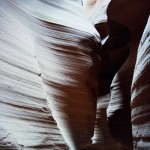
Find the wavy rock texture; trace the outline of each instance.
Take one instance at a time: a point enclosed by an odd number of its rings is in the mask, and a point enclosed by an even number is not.
[[[133,140],[134,142],[134,149],[149,149],[149,104],[148,100],[149,82],[149,21],[143,35],[137,55],[137,50],[150,10],[150,0],[139,1],[135,0],[100,0],[83,0],[83,5],[86,11],[84,12],[81,0],[25,0],[1,0],[0,5],[0,94],[0,149],[15,149],[19,150],[26,149],[54,149],[63,150],[68,149],[72,150],[87,149],[102,150],[133,149]],[[106,14],[107,9],[108,19]]]
[[[118,28],[118,25],[116,28],[114,25],[112,29],[112,25],[109,32],[109,23],[108,23],[106,11],[110,0],[85,0],[84,2],[83,0],[83,4],[85,11],[88,15],[90,20],[94,26],[95,26],[101,37],[103,48],[101,53],[102,64],[101,75],[99,76],[100,80],[99,95],[97,103],[96,123],[95,126],[94,135],[92,139],[94,144],[104,145],[105,149],[115,149],[115,150],[119,149],[113,138],[111,136],[108,128],[108,124],[107,119],[106,110],[109,104],[110,98],[110,85],[113,77],[114,76],[110,75],[111,70],[113,72],[112,68],[110,65],[113,61],[113,65],[114,67],[114,64],[118,64],[120,63],[117,58],[121,58],[122,58],[120,52],[118,57],[114,57],[111,45],[114,43],[114,47],[116,43],[114,41],[115,41],[116,33],[117,35],[115,28],[119,29]],[[121,35],[117,38],[124,40],[121,36],[123,35]],[[116,49],[114,49],[116,55],[117,54]],[[109,49],[108,44],[110,44],[110,48]],[[110,59],[112,62],[108,63]],[[114,63],[113,60],[114,61],[118,61]],[[107,47],[107,51],[106,49],[105,47]],[[108,58],[111,57],[111,59]],[[108,39],[109,41],[106,40]]]
[[[125,47],[129,49],[129,55],[126,61],[125,62],[116,74],[114,78],[113,79],[111,86],[111,98],[109,106],[107,110],[108,114],[107,112],[108,117],[110,130],[113,136],[119,144],[121,148],[122,147],[128,149],[132,149],[132,135],[131,120],[130,115],[131,117],[130,106],[130,100],[131,92],[130,94],[131,85],[135,63],[138,45],[146,23],[150,8],[150,1],[146,0],[142,1],[138,1],[138,2],[134,0],[132,1],[127,0],[125,1],[116,0],[112,0],[108,8],[108,17],[112,22],[116,24],[115,26],[117,27],[117,23],[122,29],[124,36],[127,32],[127,42],[126,40],[120,43],[118,38],[118,45],[116,40],[116,45]],[[119,31],[119,27],[117,30]],[[110,46],[110,44],[107,45]],[[130,37],[130,42],[129,40]],[[115,55],[115,50],[114,53]],[[113,61],[113,56],[112,59]],[[110,23],[111,26],[111,22]]]
[[[7,7],[9,3],[4,3],[7,1],[0,1],[0,111],[0,150],[11,149],[15,149],[19,150],[26,149],[37,149],[66,149],[67,147],[55,122],[48,107],[40,76],[41,72],[39,67],[37,61],[33,45],[34,41],[30,31],[26,26],[21,23],[19,19],[10,13],[9,12]]]
[[[141,149],[146,150],[150,149],[150,129],[149,131],[150,124],[149,119],[150,121],[150,101],[149,103],[150,95],[149,96],[150,88],[150,77],[149,79],[150,73],[150,16],[149,19],[141,40],[138,50],[136,64],[135,66],[133,78],[131,90],[131,96],[132,122],[132,129],[134,145],[134,149]]]
[[[13,137],[8,133],[13,133],[13,136],[19,144],[24,145],[27,147],[36,147],[40,149],[45,148],[50,149],[52,144],[55,149],[59,142],[58,149],[65,149],[65,144],[49,111],[51,110],[54,118],[66,142],[71,150],[76,150],[83,147],[84,148],[91,143],[91,139],[93,135],[94,126],[96,111],[96,105],[98,74],[100,67],[100,60],[97,49],[100,49],[100,39],[97,32],[84,14],[81,4],[81,1],[64,1],[60,0],[54,1],[37,1],[33,0],[21,1],[7,1],[1,1],[1,11],[3,12],[1,17],[4,23],[2,28],[3,32],[2,40],[5,39],[4,44],[5,44],[2,48],[4,54],[7,50],[8,59],[2,61],[3,65],[2,69],[6,70],[2,81],[4,82],[2,94],[5,107],[2,105],[0,106],[4,109],[3,114],[7,116],[2,118],[4,120],[1,128],[3,132],[2,137],[2,141],[6,141],[4,137]],[[12,122],[12,126],[6,125],[7,122]],[[13,37],[5,40],[6,35]],[[9,40],[11,44],[10,48],[7,48]],[[29,40],[31,34],[34,38]],[[8,25],[13,24],[12,29]],[[34,45],[33,50],[29,48]],[[11,93],[9,89],[13,89],[13,92]],[[6,80],[13,80],[7,83]],[[32,44],[28,46],[28,41]],[[33,122],[34,118],[37,123]],[[25,30],[29,30],[29,36],[27,31]],[[27,42],[23,41],[27,38]],[[12,60],[12,64],[8,62]],[[11,14],[10,17],[6,15]],[[11,116],[13,119],[9,120]],[[31,119],[29,122],[27,118]],[[8,95],[3,92],[9,93]],[[11,107],[9,111],[7,109]]]

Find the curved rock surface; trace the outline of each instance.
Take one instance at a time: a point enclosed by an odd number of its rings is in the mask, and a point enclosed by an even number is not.
[[[21,150],[26,149],[30,150],[45,149],[58,149],[63,150],[67,148],[66,142],[64,140],[52,116],[46,100],[45,93],[42,86],[42,82],[40,76],[41,72],[36,58],[34,46],[34,39],[29,29],[25,25],[21,23],[19,19],[12,14],[14,10],[12,8],[8,9],[8,1],[0,1],[0,150],[11,149]],[[12,11],[10,14],[8,10]]]
[[[128,49],[124,48],[123,48],[118,43],[128,43],[124,40],[127,39],[128,42],[128,31],[127,33],[125,32],[123,27],[114,22],[107,19],[107,13],[106,11],[110,0],[84,0],[83,3],[84,8],[89,17],[90,20],[100,34],[102,40],[103,48],[101,52],[102,56],[102,65],[100,79],[99,95],[97,103],[96,123],[95,126],[94,135],[92,139],[94,144],[104,145],[105,149],[118,149],[118,147],[116,143],[112,137],[111,136],[109,131],[107,119],[106,110],[109,104],[110,98],[110,86],[112,79],[118,68],[119,68],[126,58],[128,54]]]
[[[150,0],[145,0],[141,1],[133,0],[98,0],[56,0],[1,0],[0,3],[0,103],[0,149],[32,150],[36,149],[81,150],[116,150],[121,149],[136,150],[140,149],[147,150],[150,148],[149,129],[149,47],[149,20],[148,22],[141,41],[141,39],[150,11]]]
[[[106,13],[108,5],[110,1],[111,0],[83,0],[83,6],[87,15],[88,15],[90,20],[95,27],[99,33],[102,41],[102,43],[103,45],[108,37],[109,31],[108,23],[107,22],[107,13]]]
[[[3,14],[6,21],[10,16],[10,19],[15,20],[21,24],[20,26],[14,23],[14,29],[11,29],[7,24],[8,36],[14,37],[10,42],[14,48],[22,38],[22,41],[27,38],[22,36],[27,32],[23,30],[26,28],[29,30],[29,37],[33,35],[32,40],[28,39],[31,43],[33,51],[28,47],[28,43],[22,43],[18,49],[13,49],[14,60],[23,59],[26,66],[23,64],[18,65],[12,64],[9,69],[5,64],[3,67],[10,75],[12,69],[15,77],[20,73],[18,69],[25,70],[24,75],[28,74],[28,69],[32,77],[29,76],[25,77],[30,81],[21,78],[18,82],[21,84],[18,90],[23,93],[26,87],[24,95],[26,97],[31,91],[31,100],[27,98],[27,102],[40,107],[42,112],[50,114],[46,111],[52,111],[52,115],[56,121],[62,135],[70,149],[71,150],[76,150],[80,148],[84,148],[91,143],[91,139],[93,135],[96,111],[96,105],[98,74],[100,67],[100,60],[97,49],[100,49],[100,39],[98,33],[88,19],[84,14],[83,9],[81,5],[81,1],[64,1],[60,0],[54,1],[29,1],[31,0],[23,1],[11,1],[1,1],[2,19],[3,21]],[[45,129],[43,134],[47,135],[50,131],[54,131],[52,140],[54,140],[53,144],[55,149],[55,142],[57,142],[57,138],[62,140],[59,144],[65,145],[53,120],[53,126],[49,123],[50,121],[49,116],[46,117],[49,127],[49,132]],[[11,98],[16,99],[16,92],[21,99],[17,99],[16,107],[22,105],[19,103],[25,103],[21,93],[14,91]],[[31,87],[30,82],[35,81],[39,83],[39,89],[36,90],[36,87]],[[21,53],[27,51],[33,55],[30,59]],[[33,136],[31,141],[28,139],[30,146],[36,145],[33,141],[38,142]],[[2,30],[4,31],[2,39],[6,36],[4,28],[8,21],[4,22]],[[3,46],[4,51],[12,51],[11,49],[7,49],[7,44]],[[45,147],[50,137],[49,134],[45,140]],[[12,85],[13,90],[18,87],[17,83]],[[20,134],[21,139],[25,138],[21,129]],[[12,110],[17,116],[18,113],[13,106]],[[12,57],[11,52],[7,61],[11,61]],[[18,108],[18,111],[25,112],[24,108]],[[38,91],[42,93],[44,89],[43,95],[38,95],[36,92]],[[34,112],[32,112],[38,117],[43,117]],[[19,144],[27,145],[26,144],[19,140]],[[12,105],[13,100],[9,100],[9,104]],[[25,119],[23,124],[28,124]],[[49,143],[46,148],[51,148]],[[6,92],[9,92],[8,88],[6,86]],[[26,106],[27,111],[31,107]],[[6,109],[4,115],[9,112]],[[51,130],[51,129],[54,125],[55,130]],[[20,49],[22,45],[25,50]],[[8,101],[9,97],[3,99]],[[14,128],[13,126],[9,132],[11,132]],[[30,62],[35,61],[36,65]],[[35,88],[35,92],[30,89]],[[50,110],[46,109],[49,105]],[[38,127],[41,129],[41,127],[39,123]],[[41,96],[39,100],[37,96]],[[4,43],[7,43],[6,38]],[[36,116],[32,115],[33,119]],[[18,136],[16,132],[15,137]],[[55,133],[57,137],[55,140]],[[6,15],[11,14],[9,17]],[[48,101],[48,106],[47,104],[46,99]],[[25,132],[29,135],[28,131]],[[32,85],[37,86],[37,84]],[[38,123],[39,118],[37,118]],[[5,125],[5,120],[3,124]],[[38,132],[43,132],[39,130]]]
[[[138,50],[136,64],[135,66],[133,78],[131,90],[131,107],[132,113],[131,111],[132,123],[132,131],[133,135],[134,149],[138,149],[147,150],[150,148],[150,129],[149,131],[150,125],[150,99],[150,93],[149,95],[150,89],[150,42],[150,16],[149,19],[141,40]]]

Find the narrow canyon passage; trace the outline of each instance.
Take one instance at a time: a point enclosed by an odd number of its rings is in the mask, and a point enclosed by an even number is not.
[[[150,150],[150,104],[149,100],[150,84],[150,38],[149,34],[150,30],[150,0],[139,1],[135,0],[45,0],[0,0],[0,150],[79,150]]]

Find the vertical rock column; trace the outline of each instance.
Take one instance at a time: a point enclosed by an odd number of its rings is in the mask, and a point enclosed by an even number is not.
[[[131,112],[132,124],[132,131],[133,135],[134,149],[137,150],[137,149],[148,150],[150,149],[150,16],[147,24],[140,43],[138,50],[136,64],[134,71],[134,73],[131,90],[131,106],[132,114]]]

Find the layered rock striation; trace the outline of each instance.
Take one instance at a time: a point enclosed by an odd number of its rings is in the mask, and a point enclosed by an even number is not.
[[[126,0],[122,1],[118,0],[53,0],[28,0],[24,1],[20,0],[1,0],[0,5],[0,107],[0,149],[35,150],[33,149],[83,150],[120,150],[118,149],[136,150],[141,149],[146,150],[150,149],[149,114],[149,93],[150,89],[149,74],[149,51],[150,35],[149,37],[150,21],[148,18],[150,11],[150,0],[139,1],[135,0]]]
[[[9,102],[11,106],[16,99],[15,106],[11,107],[13,113],[7,110],[8,106],[5,103],[5,109],[1,106],[4,110],[3,114],[8,115],[12,114],[13,121],[2,116],[4,121],[1,118],[2,124],[1,129],[4,133],[1,138],[2,140],[11,132],[21,146],[44,149],[44,148],[51,149],[55,148],[61,149],[65,149],[65,141],[70,149],[74,150],[87,147],[91,142],[94,128],[96,111],[96,106],[98,74],[100,69],[100,59],[98,50],[100,49],[100,39],[98,33],[89,21],[84,12],[80,1],[33,1],[10,1],[1,1],[1,22],[3,34],[1,36],[3,46],[1,58],[3,58],[2,64],[6,74],[1,73],[4,82],[7,75],[8,74],[12,75],[9,80],[13,81],[3,83],[2,88],[5,89],[4,94],[2,90],[3,101]],[[3,126],[5,126],[6,122],[12,122],[16,121],[16,125],[10,127],[9,125],[3,129]],[[15,120],[23,120],[21,116],[18,118],[19,113],[24,116],[24,120],[21,125],[25,128],[20,128],[22,126]],[[7,97],[5,92],[9,93],[10,89],[14,89],[13,94]],[[12,80],[14,74],[17,80],[16,82]],[[28,117],[31,119],[30,124],[28,121]],[[11,47],[8,47],[8,43],[10,43]],[[32,121],[36,119],[36,124]],[[6,36],[10,37],[7,39],[4,37]],[[7,84],[11,84],[11,86],[6,86]],[[33,136],[37,134],[37,138]],[[28,134],[29,139],[26,139]],[[18,128],[21,130],[17,132]],[[51,135],[48,134],[52,131]]]
[[[134,149],[138,149],[147,150],[150,148],[150,129],[149,131],[150,124],[149,119],[150,121],[150,100],[149,102],[150,96],[149,94],[150,90],[150,78],[149,80],[150,72],[150,16],[149,18],[139,45],[134,73],[132,82],[131,93],[131,109],[132,129],[133,139]]]
[[[43,89],[41,77],[41,70],[39,67],[36,56],[34,46],[34,38],[31,33],[31,31],[13,14],[16,10],[9,6],[12,3],[8,1],[0,1],[0,150],[11,149],[21,150],[26,149],[32,150],[39,149],[59,149],[63,150],[67,148],[66,142],[64,140],[57,125],[52,116],[51,111],[48,106],[46,98],[46,94]]]

